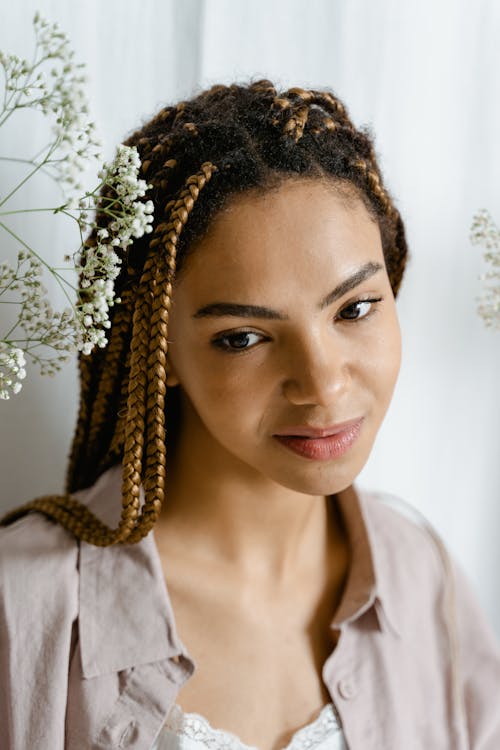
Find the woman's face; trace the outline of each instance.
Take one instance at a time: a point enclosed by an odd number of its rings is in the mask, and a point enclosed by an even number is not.
[[[392,397],[400,366],[401,340],[394,298],[386,271],[378,226],[357,197],[347,198],[319,181],[288,180],[278,190],[259,196],[238,196],[213,222],[207,235],[199,242],[175,285],[169,323],[168,384],[181,387],[183,408],[181,438],[199,454],[192,457],[196,464],[242,476],[246,480],[268,480],[306,494],[333,494],[349,486],[365,464]],[[334,439],[282,441],[275,434],[297,434],[299,427],[327,428],[352,420],[361,420],[356,439],[340,455]]]

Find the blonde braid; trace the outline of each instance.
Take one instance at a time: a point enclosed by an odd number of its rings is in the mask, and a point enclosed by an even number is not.
[[[295,143],[299,141],[303,134],[311,109],[315,105],[322,108],[332,116],[323,115],[321,127],[312,127],[311,132],[317,134],[324,130],[332,131],[340,127],[346,127],[352,131],[353,127],[348,117],[344,106],[331,94],[314,90],[307,90],[296,86],[287,90],[284,94],[275,96],[271,106],[271,111],[277,110],[277,115],[273,117],[271,121],[273,125],[277,126],[282,122],[282,111],[290,110],[291,113],[282,130],[283,134],[292,136]]]
[[[382,184],[381,178],[376,169],[369,165],[367,161],[361,158],[357,158],[353,160],[352,165],[356,170],[360,172],[363,177],[367,182],[371,191],[377,198],[387,216],[392,217],[396,215],[397,211]]]
[[[259,93],[260,94],[268,94],[276,97],[277,92],[275,87],[273,83],[268,79],[261,79],[250,83],[249,87],[248,87],[250,91]]]
[[[113,317],[109,343],[106,348],[105,365],[109,363],[111,367],[100,367],[101,375],[96,395],[92,394],[90,373],[96,371],[96,357],[100,354],[95,352],[87,356],[80,355],[79,367],[80,373],[80,400],[77,423],[66,475],[66,491],[71,492],[72,487],[79,486],[92,461],[92,453],[101,438],[100,430],[109,417],[109,405],[120,392],[119,401],[122,410],[126,402],[127,379],[123,377],[120,384],[120,360],[125,357],[125,371],[127,372],[130,359],[126,349],[127,337],[132,321],[135,270],[127,266],[128,283],[121,296],[121,302]],[[158,151],[158,144],[154,149],[151,144],[152,138],[142,136],[141,130],[129,137],[124,144],[140,148],[142,154],[141,165],[141,173],[147,173],[153,159],[147,157]],[[123,434],[124,420],[119,415],[110,443],[110,447],[104,463],[112,457],[119,457],[123,443]],[[177,116],[178,106],[163,108],[151,122],[150,126],[166,125]],[[164,139],[161,148],[166,149],[171,144]],[[102,466],[103,461],[93,468],[92,474]],[[166,190],[166,180],[161,180],[161,188]]]
[[[151,248],[158,246],[167,252],[152,255],[156,267],[151,280],[152,309],[147,340],[141,343],[148,345],[147,360],[142,359],[143,349],[141,345],[141,366],[147,377],[147,421],[145,433],[146,459],[143,484],[145,495],[145,503],[135,529],[128,538],[128,543],[135,543],[148,533],[153,526],[160,512],[164,498],[166,458],[165,439],[165,426],[166,362],[169,309],[171,305],[172,283],[175,273],[176,247],[179,237],[200,192],[217,168],[209,162],[205,162],[198,173],[189,177],[177,200],[170,201],[165,207],[165,213],[170,212],[170,220],[156,228],[154,239],[150,243]],[[129,407],[128,422],[132,424],[130,430],[125,432],[131,439],[125,441],[123,497],[129,492],[130,502],[134,502],[138,490],[137,479],[140,475],[134,462],[134,470],[127,473],[127,459],[133,462],[142,457],[143,444],[142,439],[137,440],[137,416],[133,401]],[[130,382],[133,382],[134,352],[132,348]],[[144,425],[143,415],[140,411],[140,424]]]
[[[127,414],[128,384],[130,369],[130,360],[131,358],[130,349],[127,349],[124,368],[125,374],[121,381],[120,388],[119,407],[116,414],[116,422],[115,427],[108,451],[103,456],[97,468],[98,475],[111,466],[114,460],[117,461],[123,454],[124,439]]]
[[[306,104],[304,104],[293,110],[293,114],[286,123],[283,130],[284,134],[292,134],[295,144],[299,141],[303,134],[304,128],[308,118],[309,108]]]
[[[84,505],[70,496],[43,496],[16,508],[2,517],[2,524],[7,525],[31,511],[38,511],[56,521],[79,538],[97,546],[137,542],[149,533],[157,518],[163,502],[166,457],[164,423],[165,369],[167,346],[167,325],[172,291],[171,280],[175,271],[175,251],[178,238],[200,191],[217,168],[209,162],[205,162],[198,173],[189,177],[178,199],[167,203],[164,210],[171,212],[170,222],[157,225],[150,249],[160,245],[167,249],[166,258],[161,254],[151,254],[147,258],[140,281],[133,318],[127,410],[124,426],[124,445],[122,483],[122,514],[118,527],[112,530]],[[139,516],[139,506],[144,442],[152,447],[147,451],[144,487],[146,502]],[[153,376],[148,383],[148,359],[153,358]],[[146,395],[148,399],[148,430],[146,430]],[[108,392],[108,384],[101,393]]]
[[[99,474],[122,456],[125,439],[125,432],[127,421],[127,404],[129,392],[131,353],[130,348],[125,350],[124,375],[121,380],[119,402],[119,408],[117,409],[115,427],[107,453],[103,456],[97,468],[97,473]],[[145,146],[146,152],[153,156],[153,151],[155,156],[154,160],[156,165],[158,158],[163,159],[170,148],[170,139],[164,139],[152,149],[149,138],[141,138],[138,142]],[[156,185],[165,190],[168,182],[165,178],[157,179],[156,172],[148,178]],[[152,172],[152,159],[142,161],[142,173]],[[164,169],[173,170],[177,165],[177,160],[169,159],[162,164]],[[130,291],[131,300],[138,293],[131,286]],[[177,112],[177,107],[173,107],[167,113]],[[153,238],[149,245],[153,247],[157,244]],[[130,306],[130,320],[132,320],[132,306]],[[128,273],[132,273],[130,267]]]
[[[80,355],[79,369],[80,387],[80,393],[77,423],[73,440],[66,473],[66,491],[70,492],[70,487],[73,481],[73,477],[77,474],[80,467],[80,455],[86,439],[90,407],[90,403],[92,372],[92,362],[91,358]]]
[[[406,248],[404,225],[400,213],[384,187],[377,167],[373,148],[370,148],[370,152],[373,156],[371,165],[368,160],[358,157],[351,162],[351,166],[357,171],[368,186],[370,191],[376,198],[383,211],[385,224],[389,229],[392,244],[396,248]],[[389,278],[395,297],[399,290],[407,260],[407,253],[404,252],[395,257],[393,253],[386,258],[386,265]],[[381,221],[381,231],[383,225]]]
[[[109,416],[110,405],[117,390],[117,386],[120,381],[120,366],[123,362],[128,342],[126,335],[130,328],[133,307],[132,302],[135,290],[131,286],[121,293],[121,301],[113,319],[108,344],[105,350],[102,366],[102,373],[100,377],[90,418],[86,450],[88,458],[87,463],[92,461],[92,456],[94,449],[102,438],[102,431]]]
[[[11,511],[2,516],[2,525],[7,525],[16,521],[30,511],[37,511],[63,526],[80,539],[94,543],[93,538],[96,533],[101,533],[107,529],[106,525],[82,504],[69,495],[46,495],[15,508]]]

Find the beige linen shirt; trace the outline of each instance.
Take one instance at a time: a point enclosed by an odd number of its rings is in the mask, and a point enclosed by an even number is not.
[[[178,634],[153,530],[137,544],[101,548],[80,541],[39,513],[31,513],[0,531],[0,750],[98,750],[116,748],[150,750],[179,690],[197,667]],[[322,675],[341,720],[349,750],[500,750],[500,647],[462,570],[449,556],[433,528],[398,498],[352,487],[339,494],[338,502],[350,539],[351,557],[349,577],[331,627],[340,630],[339,641],[323,665]],[[90,488],[74,494],[104,521],[117,527],[121,512],[121,467],[112,467]],[[221,672],[238,666],[221,663]]]

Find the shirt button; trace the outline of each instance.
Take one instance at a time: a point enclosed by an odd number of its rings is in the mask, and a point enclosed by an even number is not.
[[[352,681],[347,678],[344,678],[339,681],[337,685],[338,691],[341,697],[347,700],[351,699],[355,696],[357,691]]]

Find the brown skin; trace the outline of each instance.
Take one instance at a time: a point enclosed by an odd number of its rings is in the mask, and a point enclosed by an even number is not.
[[[342,492],[352,497],[352,483],[365,464],[390,402],[400,368],[401,340],[394,298],[385,268],[379,229],[359,199],[342,195],[319,181],[286,181],[276,192],[238,197],[214,222],[176,281],[169,326],[169,386],[182,388],[183,415],[177,448],[167,476],[167,501],[154,531],[181,638],[197,663],[197,672],[180,690],[178,701],[184,710],[201,712],[213,725],[236,733],[243,741],[265,750],[283,747],[297,728],[308,722],[329,699],[320,671],[336,642],[329,625],[339,603],[349,567],[350,550],[335,496]],[[272,438],[275,431],[294,424],[330,425],[363,416],[360,437],[344,456],[324,462],[295,455]],[[221,301],[270,307],[289,316],[287,321],[252,318],[192,318],[201,306]],[[334,287],[368,261],[384,264],[383,268],[320,312],[317,305]],[[248,350],[231,355],[212,346],[213,338],[243,330],[253,332],[244,342]],[[358,299],[383,297],[382,301],[348,308],[349,320],[344,311]]]

